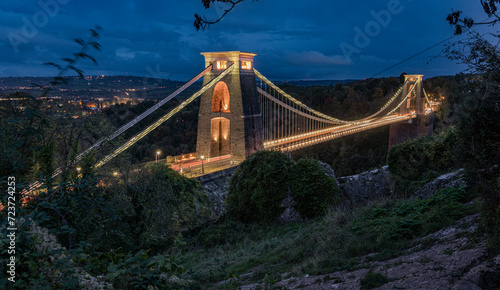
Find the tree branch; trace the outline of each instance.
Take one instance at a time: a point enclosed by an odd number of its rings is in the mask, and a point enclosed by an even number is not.
[[[468,30],[474,26],[481,25],[490,25],[492,26],[500,23],[500,17],[497,13],[498,9],[498,5],[500,5],[500,0],[480,0],[482,6],[484,11],[488,16],[488,18],[481,21],[482,22],[477,22],[473,19],[469,17],[462,17],[462,11],[454,11],[448,15],[446,19],[450,25],[455,26],[455,35],[460,35],[465,31],[463,30]],[[497,18],[490,21],[489,20],[490,17],[494,17]]]
[[[231,0],[202,0],[203,3],[205,8],[207,9],[210,7],[210,3],[219,2],[231,4],[231,6],[227,9],[224,12],[218,19],[214,20],[208,20],[207,18],[196,13],[195,16],[194,14],[195,18],[194,24],[193,24],[197,31],[201,30],[200,29],[204,31],[205,29],[211,27],[209,26],[219,22],[231,11],[233,10],[236,5],[244,1],[245,0],[239,0],[235,1]]]

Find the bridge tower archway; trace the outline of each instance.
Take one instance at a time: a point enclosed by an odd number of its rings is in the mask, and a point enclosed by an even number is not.
[[[425,114],[425,97],[422,92],[423,90],[423,75],[405,75],[405,81],[406,85],[404,86],[402,91],[401,98],[406,97],[411,90],[412,92],[406,101],[406,102],[401,105],[400,110],[400,114],[405,114],[410,113],[414,111],[418,114]],[[412,90],[414,86],[416,86],[414,90]]]
[[[212,71],[204,75],[203,85],[207,84],[229,68],[233,69],[210,89],[201,95],[198,123],[198,130],[196,150],[198,156],[203,156],[207,158],[211,158],[230,154],[232,160],[243,161],[246,157],[259,150],[263,150],[262,116],[260,110],[260,104],[253,66],[253,61],[256,54],[237,51],[211,52],[201,53],[205,58],[205,67],[212,65]]]

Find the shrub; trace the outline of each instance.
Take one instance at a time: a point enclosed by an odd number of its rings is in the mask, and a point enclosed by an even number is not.
[[[392,147],[388,153],[387,162],[389,166],[389,170],[396,179],[398,188],[407,193],[412,193],[416,190],[423,184],[432,180],[439,176],[457,168],[457,162],[455,156],[457,137],[455,130],[444,130],[439,135],[431,137],[420,137],[414,140],[409,140],[401,144]]]
[[[292,195],[297,203],[296,208],[302,217],[312,218],[324,215],[330,206],[338,202],[339,198],[338,189],[336,181],[333,177],[326,175],[324,170],[318,161],[313,159],[300,159],[294,167],[292,185]]]
[[[384,208],[376,207],[371,209],[353,223],[352,229],[357,235],[365,236],[367,240],[377,241],[379,243],[388,245],[403,242],[419,236],[426,235],[451,224],[455,221],[467,215],[472,213],[472,207],[465,204],[471,199],[471,195],[463,188],[445,188],[437,191],[436,194],[427,199],[419,200],[407,200],[399,202],[390,208]]]
[[[339,199],[338,190],[335,179],[327,175],[318,161],[311,159],[300,159],[296,164],[283,153],[263,151],[256,153],[245,160],[234,173],[231,179],[227,201],[227,214],[230,219],[246,222],[268,222],[273,220],[281,214],[284,209],[281,204],[289,191],[296,202],[296,208],[303,217],[312,218],[324,215],[330,206],[336,203]]]
[[[294,164],[286,155],[279,152],[265,151],[260,151],[248,157],[241,165],[240,165],[231,178],[227,200],[227,213],[229,218],[246,222],[268,222],[273,220],[283,212],[283,208],[280,207],[282,201],[287,194]]]
[[[151,167],[144,169],[133,174],[127,183],[121,182],[110,188],[109,205],[114,211],[114,216],[110,216],[106,237],[107,243],[130,250],[145,249],[162,250],[172,243],[176,236],[183,230],[194,227],[212,216],[208,198],[203,192],[200,184],[197,180],[184,177],[164,164],[156,164]]]
[[[370,270],[360,279],[361,289],[371,289],[379,287],[389,282],[390,280],[384,275],[380,273],[375,273],[371,270]]]

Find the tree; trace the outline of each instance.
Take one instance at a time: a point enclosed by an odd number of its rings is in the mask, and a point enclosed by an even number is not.
[[[482,6],[484,11],[487,15],[488,19],[493,17],[493,19],[489,21],[488,20],[482,21],[477,21],[470,17],[462,17],[463,12],[459,10],[452,13],[448,15],[446,19],[451,25],[455,27],[455,34],[458,35],[462,34],[465,31],[475,26],[482,25],[488,25],[493,26],[500,22],[500,17],[497,12],[499,8],[500,4],[500,0],[479,0]]]
[[[500,136],[500,51],[499,47],[500,35],[497,30],[486,34],[480,34],[474,31],[474,27],[488,25],[494,29],[500,22],[500,17],[497,12],[500,7],[500,0],[479,0],[487,16],[494,19],[484,22],[478,22],[469,17],[462,17],[462,11],[454,12],[447,16],[447,21],[455,27],[455,34],[467,33],[468,37],[464,40],[456,42],[446,47],[445,52],[450,59],[458,61],[468,65],[468,75],[466,87],[457,98],[457,104],[455,105],[457,129],[460,140],[459,145],[462,159],[466,168],[474,190],[480,194],[483,200],[482,208],[484,225],[490,236],[491,245],[496,251],[500,251]]]
[[[294,164],[285,154],[273,151],[260,151],[246,158],[233,174],[231,178],[227,201],[227,213],[231,219],[238,220],[245,222],[271,222],[282,213],[281,203],[288,191]]]
[[[211,20],[207,19],[207,18],[196,13],[195,16],[194,14],[195,18],[194,24],[193,24],[197,31],[201,30],[205,30],[205,29],[210,27],[210,25],[217,23],[223,19],[231,10],[233,10],[236,5],[244,1],[245,0],[203,0],[201,1],[205,9],[209,9],[214,3],[220,3],[229,4],[228,8],[224,10],[223,14],[219,16],[219,18]],[[258,0],[253,0],[256,1]]]
[[[292,195],[297,204],[296,208],[302,217],[311,218],[319,217],[325,215],[330,207],[335,204],[340,200],[336,181],[334,177],[325,174],[325,171],[317,160],[304,158],[297,161],[293,171],[292,190]]]

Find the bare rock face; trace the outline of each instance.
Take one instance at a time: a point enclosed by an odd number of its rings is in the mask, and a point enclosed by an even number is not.
[[[216,216],[219,216],[223,214],[225,210],[225,200],[227,196],[229,187],[229,183],[230,177],[225,176],[217,179],[214,179],[204,183],[202,183],[203,190],[208,197],[211,205],[211,207]]]
[[[303,219],[300,214],[295,208],[296,204],[297,204],[292,195],[290,190],[289,188],[287,195],[283,201],[282,200],[281,207],[286,209],[284,211],[277,219],[280,223],[299,222],[303,221]]]
[[[394,181],[388,169],[387,165],[382,168],[350,176],[338,178],[338,182],[341,190],[342,201],[341,206],[348,208],[364,205],[369,201],[391,194],[394,186]],[[466,184],[462,176],[464,171],[462,169],[455,172],[445,174],[426,184],[419,189],[412,197],[415,198],[428,198],[434,194],[439,189],[449,187],[453,187],[458,188]]]
[[[340,187],[339,182],[337,179],[337,178],[334,171],[329,164],[326,163],[321,161],[318,161],[322,168],[325,172],[325,174],[334,178],[336,182],[338,187]]]
[[[342,200],[340,205],[347,208],[351,208],[365,204],[370,200],[373,200],[382,197],[391,193],[394,182],[388,169],[387,165],[382,168],[362,173],[356,175],[338,178],[338,180],[340,187]]]
[[[426,237],[421,238],[422,242],[434,242],[431,246],[420,246],[407,250],[406,254],[391,260],[381,261],[370,261],[371,255],[359,258],[359,265],[363,265],[360,269],[349,271],[340,271],[324,275],[306,275],[302,277],[290,277],[274,284],[274,288],[283,289],[361,289],[360,280],[370,271],[386,276],[388,282],[375,289],[453,289],[457,290],[482,289],[500,289],[500,255],[492,258],[488,256],[483,238],[468,239],[469,235],[475,231],[479,222],[479,214],[463,218],[451,227],[441,230]],[[255,289],[265,285],[259,284],[243,285],[240,289]]]
[[[419,189],[413,196],[415,198],[424,198],[422,199],[428,198],[434,194],[437,190],[442,188],[451,187],[458,188],[466,185],[466,184],[462,176],[463,174],[463,169],[459,170],[451,173],[445,174],[426,184]]]

